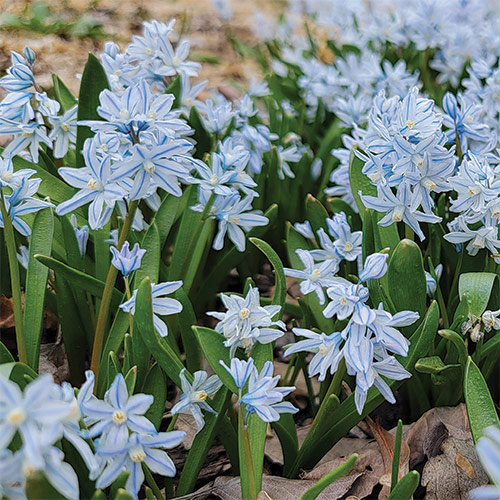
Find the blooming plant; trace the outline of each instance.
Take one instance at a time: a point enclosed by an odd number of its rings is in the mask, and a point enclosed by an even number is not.
[[[500,321],[500,46],[498,5],[486,1],[352,2],[293,1],[278,23],[261,18],[254,24],[259,43],[252,47],[232,38],[232,48],[256,60],[263,76],[232,101],[197,77],[202,66],[189,58],[189,42],[177,36],[174,22],[149,21],[122,51],[115,42],[105,42],[102,53],[89,56],[82,74],[79,94],[75,97],[55,74],[50,89],[38,85],[36,53],[28,47],[11,55],[10,66],[1,78],[0,135],[6,138],[0,157],[1,294],[12,298],[16,342],[0,342],[0,498],[181,498],[194,492],[210,447],[218,436],[241,485],[242,499],[255,500],[261,491],[267,428],[278,434],[283,453],[282,475],[292,479],[316,465],[347,432],[380,406],[395,404],[401,418],[414,420],[431,407],[465,403],[481,463],[493,484],[471,492],[473,498],[498,498],[498,421]],[[49,309],[57,318],[69,370],[68,379],[57,385],[49,375],[39,375],[44,313]],[[391,497],[410,498],[418,487],[418,472],[412,471],[400,479],[395,469]],[[356,456],[313,487],[303,498],[315,498],[320,489],[353,466]],[[224,23],[230,23],[233,11],[229,0],[212,2]],[[308,400],[300,405],[294,389],[303,374]],[[299,447],[297,428],[307,419],[313,423]],[[187,445],[186,424],[192,429],[193,444]]]

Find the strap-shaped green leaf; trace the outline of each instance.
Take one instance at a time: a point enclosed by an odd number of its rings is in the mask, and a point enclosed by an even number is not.
[[[41,253],[46,254],[50,254],[52,245],[54,228],[54,219],[52,209],[45,209],[38,212],[35,217],[29,248],[29,256],[25,292],[24,321],[24,332],[26,345],[27,363],[37,371],[38,365],[43,321],[45,298],[49,269],[44,265],[35,259],[35,255]]]
[[[147,411],[145,415],[155,426],[157,430],[159,430],[163,414],[165,410],[165,403],[167,396],[167,385],[165,376],[160,366],[156,363],[154,363],[149,370],[142,385],[141,393],[150,394],[154,396],[154,399],[152,404]]]
[[[61,79],[56,75],[52,73],[52,78],[54,89],[54,93],[57,100],[61,105],[62,110],[65,112],[72,108],[73,106],[77,104],[77,100]]]
[[[338,467],[327,474],[323,477],[312,487],[308,490],[301,496],[301,500],[315,500],[323,490],[333,483],[341,477],[348,473],[354,466],[357,460],[358,456],[357,454],[353,454],[348,460]]]
[[[78,103],[79,101],[77,117],[77,121],[90,120],[101,120],[96,108],[100,105],[99,96],[102,90],[109,88],[108,80],[104,69],[96,56],[90,53],[82,75]],[[79,125],[77,129],[76,154],[76,167],[84,167],[84,162],[83,157],[81,153],[85,140],[93,135],[89,127]]]
[[[467,362],[464,379],[464,393],[468,417],[472,435],[476,444],[483,433],[485,428],[492,425],[500,427],[500,422],[486,382],[479,369],[470,356]]]
[[[306,218],[310,223],[315,235],[319,228],[327,229],[326,220],[329,216],[327,211],[320,201],[319,201],[310,194],[308,194],[306,200]]]
[[[410,500],[412,496],[417,488],[420,480],[420,474],[416,471],[409,471],[396,485],[389,495],[388,500]]]
[[[60,274],[70,281],[73,286],[79,288],[88,292],[95,297],[101,297],[104,289],[105,283],[91,276],[71,267],[66,264],[46,255],[37,254],[33,257],[45,266]],[[118,308],[122,300],[122,294],[117,289],[113,289],[112,308]]]

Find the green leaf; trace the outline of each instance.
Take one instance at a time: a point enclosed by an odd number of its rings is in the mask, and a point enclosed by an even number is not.
[[[152,283],[158,283],[161,257],[160,237],[158,229],[154,221],[149,227],[144,236],[140,245],[141,248],[147,250],[141,261],[141,266],[134,272],[133,289],[138,288],[144,278],[149,277]]]
[[[0,341],[0,364],[14,362],[14,359],[12,355],[5,345]]]
[[[229,368],[230,364],[229,349],[224,346],[224,336],[214,330],[205,327],[193,326],[193,329],[197,337],[202,350],[211,368],[218,376],[222,382],[229,390],[235,394],[238,394],[238,390],[231,375],[229,373],[220,363],[222,360]]]
[[[296,459],[298,452],[298,444],[297,429],[292,414],[280,414],[280,420],[271,423],[271,426],[276,433],[281,444],[284,464],[284,474],[286,475],[288,471]]]
[[[410,240],[404,239],[398,244],[389,260],[387,275],[387,280],[389,296],[397,311],[409,310],[419,312],[420,318],[424,317],[426,309],[426,280],[421,251],[417,244]],[[405,327],[407,332],[413,333],[420,323],[421,319],[408,327]]]
[[[280,312],[274,317],[281,317],[284,304],[286,299],[287,289],[285,275],[283,269],[283,265],[278,255],[270,245],[264,241],[257,238],[249,238],[249,241],[265,254],[269,260],[274,270],[275,276],[275,290],[273,298],[273,303],[281,307]]]
[[[165,92],[167,94],[173,94],[175,98],[172,108],[175,109],[179,107],[180,103],[182,88],[182,80],[180,76],[178,74],[166,89]]]
[[[202,368],[202,352],[196,336],[193,331],[192,327],[197,322],[194,310],[192,304],[187,295],[181,287],[176,293],[176,298],[183,306],[182,311],[176,315],[175,320],[177,328],[180,332],[182,343],[186,357],[186,362],[188,369],[192,373]]]
[[[51,485],[43,473],[37,471],[29,476],[26,482],[26,497],[30,500],[57,500],[66,498]]]
[[[329,218],[329,214],[321,202],[320,202],[310,194],[308,194],[306,200],[306,218],[311,224],[312,230],[315,235],[319,228],[327,229],[326,223],[326,219]]]
[[[165,376],[162,370],[158,364],[154,363],[149,370],[142,385],[141,393],[153,395],[154,399],[152,404],[147,411],[145,415],[155,426],[157,430],[159,430],[163,414],[165,410],[165,403],[167,396],[167,384]]]
[[[461,297],[466,293],[469,308],[468,309],[470,315],[481,316],[487,307],[497,275],[493,273],[482,273],[465,273],[460,275],[459,282],[459,296]]]
[[[205,424],[202,430],[196,436],[190,449],[183,466],[175,496],[182,496],[191,492],[194,488],[200,471],[206,459],[209,450],[215,438],[217,429],[220,425],[231,399],[231,392],[224,388],[220,388],[210,403],[216,414],[205,412]]]
[[[472,359],[469,357],[467,362],[464,379],[464,392],[467,411],[471,431],[475,444],[483,434],[485,428],[492,425],[500,427],[500,422],[486,382],[479,369]]]
[[[28,364],[37,372],[38,366],[44,312],[45,296],[47,290],[48,268],[36,260],[34,256],[39,253],[50,254],[52,246],[54,227],[54,219],[52,209],[39,210],[35,217],[29,247],[29,256],[25,292],[24,319],[24,331]]]
[[[196,151],[195,156],[198,158],[202,158],[204,154],[210,151],[212,147],[212,139],[210,134],[205,129],[201,118],[196,108],[194,105],[191,109],[189,117],[189,123],[194,130],[193,138],[195,139],[196,143]]]
[[[160,237],[160,251],[164,246],[172,226],[174,222],[181,198],[167,194],[160,206],[152,221],[156,224]]]
[[[102,90],[109,88],[109,85],[105,70],[95,55],[90,52],[82,75],[79,94],[77,119],[78,121],[89,120],[100,120],[102,119],[97,112],[97,107],[100,105],[99,96]],[[77,128],[76,153],[76,167],[84,167],[84,162],[83,157],[81,152],[86,139],[94,135],[89,128],[80,124]]]
[[[449,329],[439,330],[438,333],[440,336],[453,343],[457,350],[459,359],[461,366],[465,369],[467,361],[468,355],[466,346],[462,336],[455,332]]]
[[[65,112],[72,108],[78,102],[71,92],[63,82],[56,74],[52,74],[52,78],[54,89],[55,96],[57,100],[61,105],[62,111]]]
[[[91,276],[71,267],[66,264],[46,255],[37,254],[33,257],[45,266],[60,274],[71,282],[72,287],[76,287],[88,292],[92,295],[99,298],[101,297],[104,289],[105,283]],[[116,309],[121,304],[122,298],[122,294],[116,289],[114,289],[111,307]]]
[[[419,484],[420,478],[420,474],[416,471],[409,471],[397,484],[391,492],[387,500],[409,500],[411,499]]]
[[[114,500],[134,500],[134,497],[126,490],[122,488],[119,488],[114,498]]]
[[[153,319],[151,284],[149,279],[145,278],[139,287],[137,295],[136,308],[134,316],[134,325],[137,325],[137,331],[134,331],[134,335],[139,334],[144,342],[146,348],[149,353],[158,363],[165,372],[178,387],[181,385],[179,375],[184,366],[178,356],[168,344],[166,340],[160,337],[154,326]],[[134,362],[137,364],[134,353]],[[139,316],[136,321],[135,316]]]
[[[377,196],[377,187],[371,183],[368,177],[364,174],[362,172],[364,165],[361,159],[356,156],[352,148],[350,155],[349,166],[349,177],[352,193],[359,213],[364,217],[365,211],[365,207],[359,194],[360,190],[363,195]]]
[[[358,456],[357,454],[353,454],[348,460],[341,465],[324,476],[312,487],[308,490],[301,496],[301,500],[313,500],[317,498],[322,491],[341,477],[348,473],[354,466],[357,460]]]
[[[403,427],[403,423],[401,419],[398,420],[396,435],[394,446],[394,450],[392,463],[391,486],[391,490],[393,490],[398,482],[400,461],[401,446]]]
[[[28,382],[37,378],[38,374],[34,371],[27,365],[21,362],[10,362],[1,364],[0,365],[0,374],[6,378],[14,382],[22,389],[26,386]]]
[[[136,385],[137,379],[137,368],[134,366],[129,369],[124,378],[125,383],[126,383],[128,394],[131,395],[134,393]],[[122,372],[125,373],[125,371]]]

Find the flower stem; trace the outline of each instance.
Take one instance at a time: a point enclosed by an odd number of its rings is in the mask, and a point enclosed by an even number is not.
[[[95,332],[91,361],[91,369],[97,378],[101,359],[104,340],[104,330],[108,318],[112,295],[118,273],[118,270],[111,264],[110,264],[100,305]],[[127,239],[134,217],[138,205],[138,201],[132,201],[129,206],[128,214],[125,218],[124,222],[117,245],[118,252],[120,251],[123,244]]]
[[[242,498],[248,498],[248,500],[256,500],[257,496],[257,491],[252,457],[248,432],[244,425],[243,408],[240,406],[238,414],[239,426],[239,431],[240,465],[240,479],[242,494]]]
[[[143,463],[143,470],[145,475],[146,481],[151,489],[152,489],[154,495],[157,500],[164,500],[164,498],[157,484],[148,467]]]
[[[130,300],[131,296],[130,286],[128,276],[124,277],[125,288],[127,300]],[[132,335],[133,331],[133,317],[132,313],[129,312],[129,334]]]
[[[0,209],[4,226],[4,232],[8,255],[11,283],[11,288],[15,323],[16,339],[19,360],[24,363],[27,363],[27,356],[23,325],[23,312],[21,298],[21,289],[16,247],[15,236],[12,222],[4,204],[4,196],[2,191],[1,196]]]

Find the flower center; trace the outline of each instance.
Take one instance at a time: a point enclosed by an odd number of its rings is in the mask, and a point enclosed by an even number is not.
[[[98,184],[97,180],[93,178],[92,178],[88,180],[87,186],[91,189],[96,189]]]
[[[9,182],[12,180],[13,174],[13,173],[9,171],[6,171],[2,173],[0,177],[4,182]]]
[[[216,185],[218,181],[218,178],[216,174],[212,174],[212,175],[209,180],[209,183],[212,185]]]
[[[23,131],[21,135],[26,138],[31,136],[32,135],[31,132],[25,131]]]
[[[422,179],[422,183],[424,187],[428,189],[430,191],[434,190],[436,188],[436,184],[430,179],[426,177]]]
[[[14,409],[10,411],[7,415],[6,420],[9,424],[16,426],[18,426],[22,424],[25,420],[26,419],[26,415],[25,411],[21,408],[14,408]]]
[[[70,127],[68,123],[64,122],[61,125],[61,129],[66,132],[69,131]]]
[[[196,402],[200,402],[205,401],[208,395],[207,392],[203,391],[196,391],[194,397],[195,395],[194,399]]]
[[[126,120],[130,118],[130,114],[128,110],[126,109],[122,109],[119,114],[119,115],[122,120]]]
[[[324,356],[325,355],[328,353],[328,348],[324,343],[320,345],[319,350],[320,354]]]
[[[121,425],[126,422],[127,418],[124,412],[120,410],[116,410],[113,414],[112,419],[114,424],[119,425]]]
[[[408,121],[406,123],[407,127],[411,130],[414,127],[415,123],[416,122]]]
[[[311,281],[317,281],[321,276],[321,271],[318,269],[314,269],[311,274]]]
[[[344,250],[348,252],[352,250],[353,248],[353,246],[351,242],[346,242],[346,244],[344,246]]]
[[[476,185],[477,186],[470,186],[468,190],[468,193],[472,196],[474,196],[480,193],[481,192],[481,188],[480,187]]]
[[[172,59],[172,64],[175,68],[176,67],[180,64],[180,59],[176,56]]]
[[[248,318],[250,315],[250,310],[247,308],[242,308],[239,313],[239,315],[240,319],[244,320]]]
[[[137,463],[139,462],[143,462],[146,456],[142,448],[136,448],[132,450],[131,450],[129,454],[130,457],[132,461]]]
[[[149,173],[151,174],[152,173],[155,171],[155,164],[150,160],[146,160],[143,165],[144,165],[144,169]]]
[[[239,221],[240,220],[239,217],[235,216],[230,216],[229,218],[229,222],[233,224],[237,224]]]
[[[404,207],[403,206],[399,206],[394,209],[393,217],[392,215],[392,217],[393,221],[398,222],[402,221],[402,219],[404,211]]]

